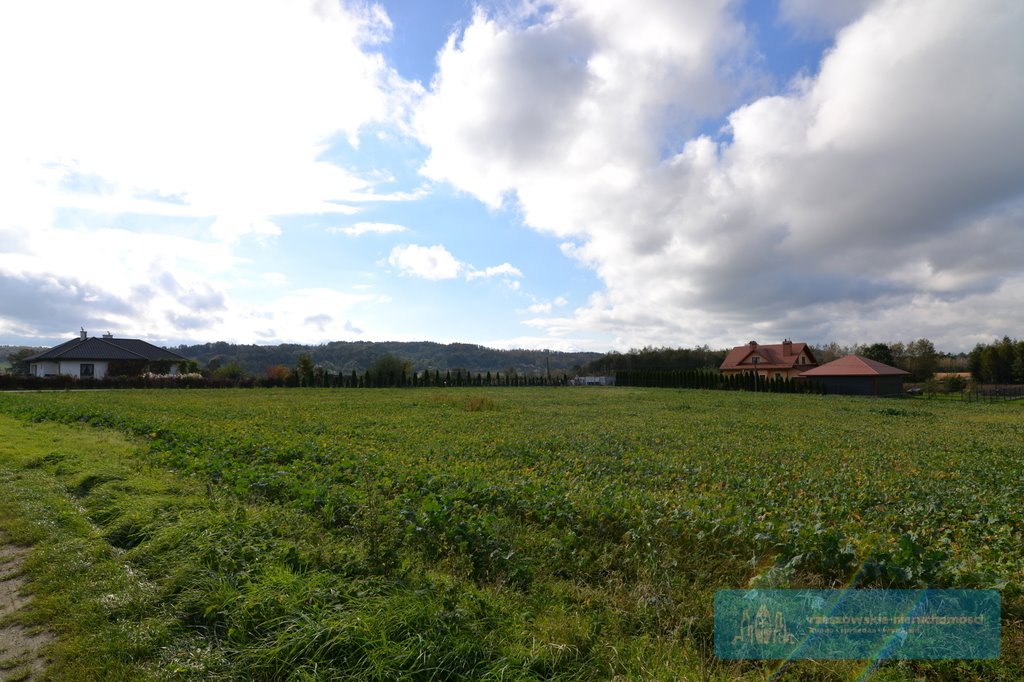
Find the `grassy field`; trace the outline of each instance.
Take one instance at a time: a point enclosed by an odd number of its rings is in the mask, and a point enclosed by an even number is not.
[[[237,679],[763,679],[856,680],[868,669],[873,680],[1018,679],[1024,666],[1024,520],[1019,512],[1024,495],[1024,406],[651,389],[606,389],[129,391],[0,395],[3,435],[0,519],[11,536],[36,545],[29,570],[40,598],[35,619],[57,625],[56,668],[109,679],[112,665],[123,677]],[[997,587],[1004,593],[1003,655],[997,662],[891,662],[873,669],[859,662],[724,663],[712,654],[712,605],[714,590],[752,586],[819,587]],[[57,616],[78,609],[91,617],[85,630]],[[76,561],[80,582],[46,578]],[[108,627],[117,646],[92,646]]]

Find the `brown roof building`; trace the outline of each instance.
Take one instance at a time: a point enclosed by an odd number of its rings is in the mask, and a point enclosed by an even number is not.
[[[803,372],[800,376],[821,383],[829,394],[863,395],[868,396],[892,396],[901,394],[903,379],[909,372],[857,355],[849,355],[813,369]]]
[[[721,374],[738,374],[748,372],[756,372],[759,376],[770,379],[777,378],[781,379],[797,377],[803,372],[817,367],[817,362],[806,343],[795,343],[787,339],[783,343],[762,345],[753,340],[745,345],[736,347],[731,350],[720,367]]]

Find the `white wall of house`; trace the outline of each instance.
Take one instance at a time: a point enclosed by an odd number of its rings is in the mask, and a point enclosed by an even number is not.
[[[59,361],[42,361],[31,363],[30,368],[30,374],[38,377],[57,375],[66,375],[78,378],[83,378],[83,365],[92,365],[92,379],[103,379],[107,374],[109,366],[109,361],[93,360],[63,360]],[[170,366],[168,375],[175,376],[179,374],[179,365],[175,363]]]
[[[59,374],[67,375],[79,378],[83,378],[82,370],[84,365],[92,365],[93,374],[91,378],[102,379],[106,374],[109,362],[96,360],[91,361],[75,360],[61,360]]]
[[[41,377],[43,376],[59,374],[59,363],[50,361],[38,361],[30,364],[30,374]]]

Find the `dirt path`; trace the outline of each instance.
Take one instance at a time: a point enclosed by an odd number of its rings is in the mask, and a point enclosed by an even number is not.
[[[0,680],[9,682],[37,679],[45,669],[46,661],[40,650],[51,640],[51,635],[45,631],[25,627],[11,621],[11,617],[31,600],[24,591],[26,581],[22,576],[22,565],[29,549],[4,543],[4,539],[0,535]]]

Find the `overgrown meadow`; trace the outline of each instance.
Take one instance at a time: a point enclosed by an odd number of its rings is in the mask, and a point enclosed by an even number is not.
[[[1,467],[38,471],[81,507],[110,554],[142,581],[130,600],[110,606],[107,621],[138,629],[126,663],[153,678],[266,679],[746,679],[855,679],[870,668],[860,662],[724,663],[713,658],[712,603],[715,589],[751,587],[997,587],[1004,592],[1003,654],[997,662],[893,662],[873,669],[874,679],[1017,679],[1024,666],[1024,515],[1024,405],[653,389],[498,389],[131,391],[0,395],[0,412],[30,422],[62,422],[125,431],[142,444],[112,461],[84,458],[65,448]]]

